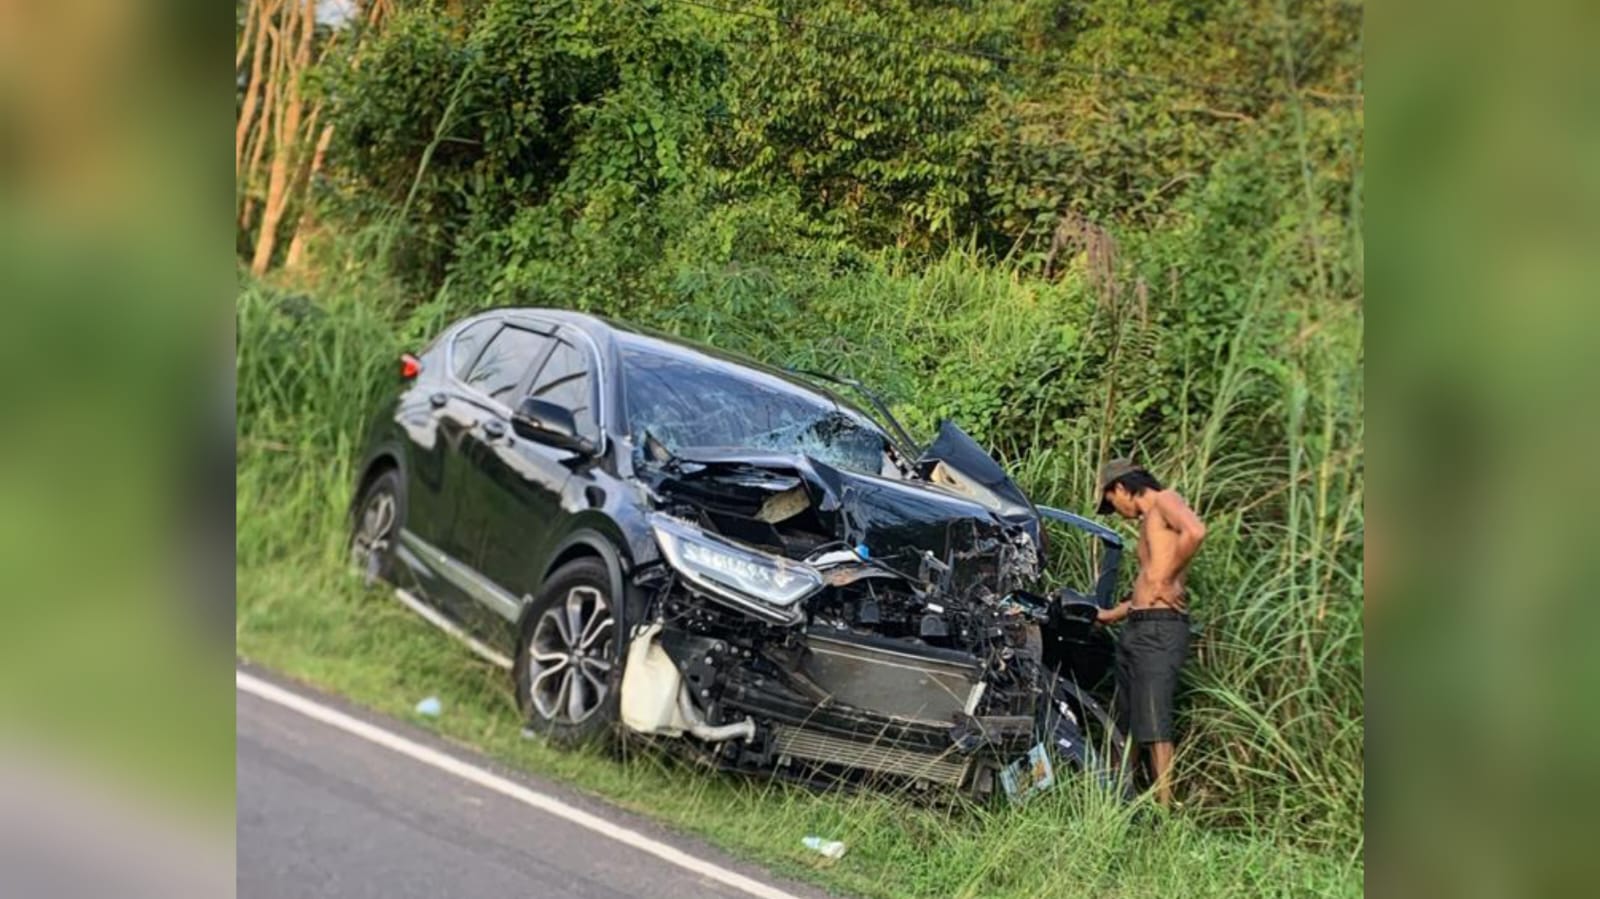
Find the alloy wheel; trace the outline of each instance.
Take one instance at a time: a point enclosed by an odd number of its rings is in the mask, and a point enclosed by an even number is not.
[[[587,719],[603,706],[609,693],[609,677],[612,667],[613,620],[610,606],[599,590],[586,586],[573,586],[563,599],[540,614],[528,645],[529,701],[538,714],[548,720],[577,724]]]
[[[381,488],[369,496],[358,521],[351,543],[351,556],[353,562],[363,575],[369,585],[376,581],[380,573],[383,555],[389,550],[395,529],[397,504],[394,494]]]

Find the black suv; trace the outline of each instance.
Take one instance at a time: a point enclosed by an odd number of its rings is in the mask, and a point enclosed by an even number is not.
[[[1093,616],[1113,592],[1121,544],[1115,533],[1069,513],[1035,506],[971,438],[947,422],[926,447],[917,447],[877,398],[865,394],[888,428],[821,385],[854,383],[781,371],[711,349],[571,312],[537,309],[489,311],[454,324],[421,355],[402,357],[400,391],[373,419],[352,507],[352,555],[369,577],[392,583],[400,600],[514,674],[516,696],[529,728],[566,744],[630,733],[676,738],[670,745],[728,768],[832,782],[891,781],[1017,795],[1048,784],[1061,762],[1123,784],[1123,737],[1090,692],[1103,678],[1112,648]],[[1098,538],[1100,563],[1093,591],[1043,590],[1038,585],[1045,549],[1044,518],[1060,520]]]

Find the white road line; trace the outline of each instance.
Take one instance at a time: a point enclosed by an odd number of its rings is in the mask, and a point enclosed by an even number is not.
[[[388,731],[258,678],[243,671],[236,670],[236,685],[238,689],[500,794],[656,857],[700,876],[708,878],[762,899],[800,899],[790,893],[760,882],[656,840],[434,749]]]

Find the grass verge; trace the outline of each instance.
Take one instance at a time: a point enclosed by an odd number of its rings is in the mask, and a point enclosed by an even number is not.
[[[328,546],[321,552],[298,552],[241,562],[237,580],[237,643],[240,656],[416,724],[517,768],[563,781],[623,807],[706,839],[728,851],[829,889],[884,899],[943,897],[1358,895],[1363,891],[1363,863],[1200,827],[1182,816],[1166,817],[1104,801],[1091,791],[1067,788],[1039,797],[1024,808],[936,807],[878,794],[821,794],[790,786],[697,771],[650,754],[568,753],[521,736],[506,673],[481,662],[376,588],[365,589]],[[808,833],[845,841],[850,851],[839,861],[823,860],[800,845]],[[419,698],[439,695],[445,711],[435,720],[411,712]]]

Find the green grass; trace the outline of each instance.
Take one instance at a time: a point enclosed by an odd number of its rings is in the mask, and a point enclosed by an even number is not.
[[[875,793],[831,794],[697,770],[652,753],[563,752],[521,735],[506,673],[482,662],[399,604],[380,588],[366,588],[338,563],[336,546],[244,565],[238,579],[238,650],[241,656],[480,750],[511,766],[560,780],[788,874],[839,891],[873,897],[936,897],[1360,895],[1363,873],[1360,862],[1311,853],[1267,840],[1210,831],[1190,818],[1153,815],[1145,805],[1122,807],[1086,789],[1064,789],[1040,797],[1022,809],[927,804]],[[850,851],[836,862],[804,850],[800,840],[811,833],[845,841]],[[440,696],[445,711],[435,720],[414,715],[411,707],[428,694]]]

